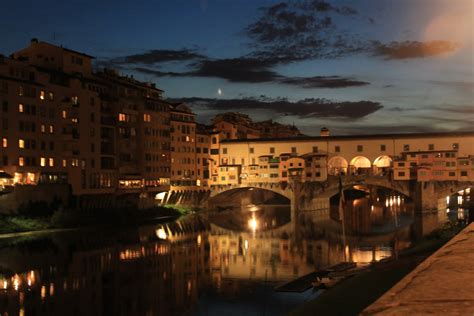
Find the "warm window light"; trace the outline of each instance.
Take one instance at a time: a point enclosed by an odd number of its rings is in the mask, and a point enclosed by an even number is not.
[[[126,121],[126,114],[120,113],[119,114],[119,118],[118,116],[119,120],[119,121],[123,122]]]
[[[53,158],[49,158],[49,166],[52,167],[54,166],[54,159]]]
[[[65,159],[62,160],[62,165],[63,167],[67,167],[67,160]]]
[[[46,158],[45,157],[41,157],[40,160],[40,165],[41,167],[45,167],[46,165]]]
[[[50,101],[53,101],[54,99],[54,93],[53,92],[49,92],[48,96]]]
[[[23,104],[20,103],[18,106],[18,109],[20,113],[23,113],[24,112],[24,108]]]
[[[24,166],[24,157],[22,157],[20,156],[18,161],[19,165],[20,166]]]
[[[43,124],[41,124],[40,131],[41,129],[41,133],[45,133],[46,131],[46,126]]]
[[[19,148],[24,148],[24,140],[23,139],[19,139]]]
[[[40,99],[43,100],[45,99],[45,91],[40,91]]]
[[[52,134],[54,133],[54,126],[53,125],[49,125],[49,133]]]
[[[7,148],[8,146],[8,142],[7,138],[2,138],[2,146],[3,148]]]
[[[67,118],[67,112],[68,111],[64,110],[62,112],[62,118],[65,118],[63,119]]]
[[[145,114],[143,115],[144,121],[145,122],[151,122],[151,115],[149,114]]]

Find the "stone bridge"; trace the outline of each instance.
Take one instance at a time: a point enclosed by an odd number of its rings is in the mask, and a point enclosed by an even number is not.
[[[443,222],[446,218],[447,201],[446,197],[452,195],[461,190],[474,186],[474,182],[446,181],[432,181],[428,182],[406,181],[395,181],[386,176],[358,176],[355,175],[343,177],[343,189],[349,189],[356,185],[360,185],[368,188],[375,187],[382,187],[404,195],[412,199],[415,205],[415,211],[417,214],[428,213],[438,213],[439,222]],[[252,183],[233,185],[228,185],[212,186],[210,194],[210,198],[231,190],[250,189],[257,188],[274,192],[285,197],[290,201],[291,207],[291,219],[297,218],[298,213],[306,209],[322,209],[321,205],[327,205],[329,208],[329,199],[339,192],[339,177],[330,177],[326,182],[300,182],[294,178],[288,183],[284,182],[278,183]],[[325,203],[320,202],[325,199]]]

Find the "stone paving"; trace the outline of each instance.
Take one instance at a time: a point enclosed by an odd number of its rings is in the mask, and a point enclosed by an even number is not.
[[[361,315],[474,315],[474,223],[472,223],[441,248],[429,257],[375,302],[363,311]]]

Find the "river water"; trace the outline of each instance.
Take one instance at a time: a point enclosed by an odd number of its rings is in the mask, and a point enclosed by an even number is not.
[[[238,209],[188,216],[176,221],[123,229],[89,229],[0,240],[0,315],[188,315],[282,315],[319,294],[311,290],[301,293],[283,293],[274,291],[275,287],[310,272],[330,266],[347,259],[362,265],[396,255],[399,250],[408,247],[416,234],[417,222],[413,214],[413,203],[402,196],[385,192],[378,192],[371,195],[347,200],[344,215],[346,234],[345,248],[342,236],[337,201],[331,201],[331,207],[323,212],[304,212],[292,221],[288,205],[276,206],[248,205]]]

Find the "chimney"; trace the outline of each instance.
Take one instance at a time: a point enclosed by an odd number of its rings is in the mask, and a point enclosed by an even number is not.
[[[31,44],[37,44],[39,42],[37,38],[32,38],[30,41]]]
[[[322,137],[326,137],[330,135],[329,130],[328,128],[324,127],[322,128],[321,128],[320,132],[320,136]]]

